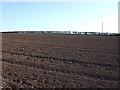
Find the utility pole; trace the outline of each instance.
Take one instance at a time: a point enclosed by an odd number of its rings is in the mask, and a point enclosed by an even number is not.
[[[102,23],[102,34],[103,32],[103,21]]]

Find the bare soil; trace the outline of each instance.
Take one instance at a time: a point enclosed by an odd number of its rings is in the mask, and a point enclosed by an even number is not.
[[[118,88],[119,80],[118,74],[120,65],[118,63],[120,52],[119,54],[118,47],[118,36],[105,36],[83,35],[78,35],[56,34],[39,34],[31,33],[33,34],[27,33],[28,34],[12,33],[3,33],[2,36],[2,87],[7,88]]]

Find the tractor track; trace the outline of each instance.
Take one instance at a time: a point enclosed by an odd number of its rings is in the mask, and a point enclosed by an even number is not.
[[[111,67],[112,69],[116,69],[115,70],[120,68],[120,65],[104,64],[97,63],[91,62],[85,62],[74,59],[66,59],[51,57],[45,56],[41,56],[29,54],[19,53],[14,52],[2,51],[3,53],[7,53],[21,56],[28,56],[34,58],[48,59],[48,60],[52,59],[56,61],[60,61],[66,63],[71,63],[76,64],[77,63],[84,66],[87,65],[91,65],[103,67]]]
[[[58,49],[63,50],[67,50],[74,51],[72,50],[81,51],[95,53],[101,53],[114,54],[120,54],[120,52],[118,51],[115,52],[111,51],[106,51],[94,50],[88,49],[84,48],[86,49],[82,48],[84,49],[77,48],[73,48],[61,46],[57,46],[47,45],[42,46],[44,45],[39,45],[31,43],[27,44],[22,44],[22,46],[31,46],[38,47],[47,48]],[[7,42],[9,41],[3,43],[8,43],[21,44],[18,42],[9,42],[11,41]]]
[[[58,69],[49,67],[42,65],[31,64],[29,65],[23,62],[19,61],[19,62],[12,59],[3,59],[3,62],[6,62],[11,64],[23,66],[37,69],[50,70],[56,72],[58,72],[59,74],[59,72],[68,74],[72,74],[81,76],[85,76],[89,78],[93,78],[103,80],[114,81],[119,82],[119,78],[117,77],[103,76],[92,73],[84,72],[75,72],[67,70],[62,69]]]

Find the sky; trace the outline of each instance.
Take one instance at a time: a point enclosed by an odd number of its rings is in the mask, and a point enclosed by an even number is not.
[[[2,2],[2,26],[0,29],[0,31],[43,31],[70,31],[89,32],[101,32],[102,30],[102,21],[103,23],[103,32],[117,33],[118,31],[118,2]]]

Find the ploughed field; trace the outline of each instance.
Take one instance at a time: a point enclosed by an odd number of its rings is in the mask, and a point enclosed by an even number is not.
[[[89,87],[94,88],[94,87],[101,88],[117,88],[119,83],[118,75],[119,67],[120,67],[118,63],[119,58],[117,57],[119,56],[118,49],[118,36],[105,36],[83,35],[77,35],[55,34],[40,34],[34,33],[30,34],[10,33],[3,33],[2,36],[2,86],[4,87],[17,88],[91,88]]]

